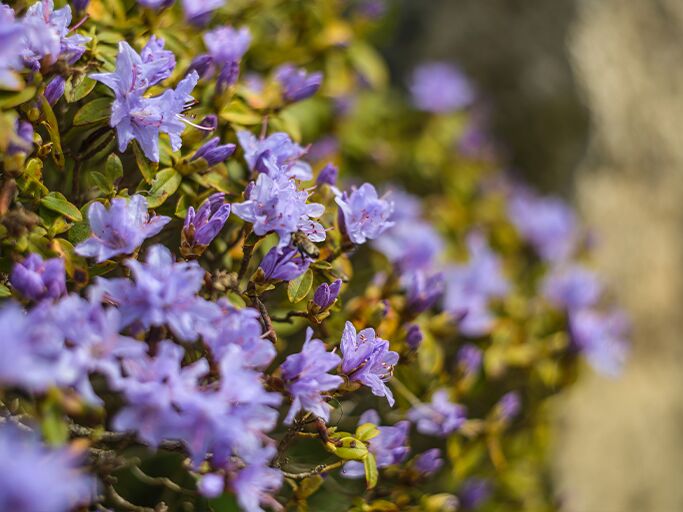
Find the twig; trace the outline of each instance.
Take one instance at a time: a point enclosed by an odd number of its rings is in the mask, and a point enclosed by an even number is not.
[[[273,344],[277,344],[277,336],[267,309],[256,293],[256,292],[251,285],[248,295],[251,299],[253,303],[257,308],[261,316],[262,320],[264,324],[265,332],[262,336],[270,340]]]
[[[297,480],[301,480],[306,478],[324,473],[326,473],[339,468],[344,464],[345,460],[339,460],[339,461],[326,465],[320,465],[311,470],[306,472],[296,473],[290,473],[282,471],[284,477]]]
[[[308,318],[308,312],[300,311],[290,311],[283,317],[279,317],[271,316],[271,321],[279,323],[292,323],[292,318],[297,317]]]
[[[197,494],[193,491],[182,487],[177,483],[166,477],[158,476],[160,477],[154,477],[143,472],[139,466],[132,466],[131,469],[132,474],[142,482],[146,484],[163,486],[175,492],[192,495]]]
[[[107,495],[110,500],[119,508],[134,512],[156,512],[155,509],[147,507],[135,505],[124,498],[116,491],[112,485],[108,485],[106,488]]]

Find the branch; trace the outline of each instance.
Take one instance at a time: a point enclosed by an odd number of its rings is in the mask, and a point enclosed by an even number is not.
[[[142,482],[151,485],[156,485],[163,486],[175,492],[191,495],[197,494],[193,491],[182,487],[178,484],[170,479],[162,476],[156,477],[151,476],[143,472],[139,466],[132,466],[131,469],[132,474]]]
[[[326,465],[320,465],[311,470],[306,472],[296,473],[290,473],[282,471],[283,476],[287,478],[298,480],[302,480],[306,478],[324,473],[326,473],[339,468],[344,464],[345,460],[340,460],[336,462]]]
[[[136,505],[130,502],[124,498],[116,491],[112,485],[106,485],[106,493],[108,497],[118,508],[126,510],[133,512],[156,512],[156,510],[152,508],[141,506]]]

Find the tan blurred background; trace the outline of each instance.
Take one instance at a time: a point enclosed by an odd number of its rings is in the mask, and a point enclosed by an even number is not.
[[[576,204],[586,222],[594,228],[599,242],[595,261],[609,279],[616,296],[633,317],[633,354],[622,378],[610,381],[587,372],[583,380],[557,408],[558,431],[553,464],[558,488],[567,512],[683,512],[683,0],[405,0],[396,26],[402,46],[389,55],[395,69],[406,69],[424,57],[458,61],[492,101],[495,131],[508,146],[512,164],[545,190],[565,195]]]

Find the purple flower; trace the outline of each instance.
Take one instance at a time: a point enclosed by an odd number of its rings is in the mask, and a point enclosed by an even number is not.
[[[282,88],[282,92],[284,99],[288,102],[296,102],[307,98],[313,95],[318,91],[322,84],[323,74],[319,72],[308,73],[303,69],[297,68],[290,64],[285,64],[276,69],[275,74],[275,78]]]
[[[459,493],[460,504],[464,510],[476,510],[482,503],[488,499],[491,494],[491,485],[488,480],[480,478],[470,478],[464,481]]]
[[[202,329],[203,339],[210,349],[214,360],[221,361],[229,352],[229,346],[234,345],[239,346],[242,352],[242,364],[246,367],[260,369],[267,367],[272,361],[276,354],[275,348],[270,341],[262,337],[263,331],[260,321],[260,315],[258,311],[247,307],[238,309],[228,303],[224,298],[218,301],[221,312],[207,328]]]
[[[443,460],[441,457],[441,450],[435,448],[426,451],[421,454],[415,459],[414,466],[418,473],[425,477],[435,474],[443,465]]]
[[[323,283],[317,288],[314,294],[313,301],[318,308],[322,311],[331,307],[338,297],[341,287],[342,282],[340,278],[331,283],[332,284]]]
[[[498,403],[501,419],[506,422],[509,421],[519,414],[521,407],[521,402],[519,394],[515,391],[512,391],[505,394]]]
[[[508,213],[512,222],[525,240],[529,242],[541,257],[547,261],[555,263],[567,260],[575,251],[578,238],[578,223],[575,214],[569,206],[560,199],[539,197],[526,188],[518,187],[513,191],[508,204]]]
[[[417,430],[422,434],[440,437],[445,437],[459,428],[465,421],[465,411],[464,407],[458,404],[451,402],[448,397],[448,391],[444,389],[440,389],[433,394],[431,403],[418,405],[412,408],[408,414],[409,419],[417,425]]]
[[[394,224],[389,220],[393,211],[393,202],[383,198],[379,198],[373,185],[366,183],[359,188],[353,188],[350,194],[346,192],[336,197],[336,202],[339,206],[342,230],[354,244],[363,244],[369,239],[375,239]]]
[[[75,63],[85,52],[85,45],[91,38],[76,34],[69,36],[70,32],[69,26],[72,16],[71,9],[68,5],[55,11],[53,0],[40,0],[32,5],[26,12],[22,21],[24,28],[24,49],[22,56],[27,65],[35,70],[39,70],[42,60],[50,65],[56,62],[60,56],[69,64]]]
[[[291,246],[287,246],[283,248],[273,247],[264,257],[259,266],[263,270],[265,279],[270,280],[276,280],[291,281],[302,275],[308,268],[311,262],[309,258],[303,255],[295,248]]]
[[[467,263],[450,267],[445,273],[446,291],[444,301],[444,309],[460,320],[459,327],[462,333],[468,336],[480,336],[489,332],[493,324],[493,318],[488,307],[488,303],[491,298],[502,297],[507,293],[509,286],[502,272],[501,264],[497,257],[489,248],[484,237],[479,233],[475,232],[468,235],[467,242],[470,258]]]
[[[78,13],[83,12],[86,10],[90,0],[72,0],[72,3],[76,12]]]
[[[419,325],[415,324],[410,324],[406,329],[406,342],[409,348],[414,351],[418,349],[422,342],[424,337]]]
[[[90,206],[88,212],[88,219],[92,233],[91,237],[77,246],[75,251],[82,256],[96,258],[98,263],[117,255],[133,253],[142,243],[146,239],[158,234],[161,230],[171,219],[165,216],[156,216],[149,218],[146,199],[139,195],[134,195],[128,200],[121,198],[115,198],[111,200],[111,206],[107,210],[100,202],[93,202]]]
[[[22,82],[16,72],[23,68],[23,63],[21,55],[25,47],[23,35],[25,29],[23,25],[15,20],[14,11],[8,5],[0,4],[0,86],[14,90],[19,88]]]
[[[442,296],[444,291],[444,277],[442,273],[438,273],[430,274],[423,271],[416,271],[402,276],[401,281],[406,290],[407,302],[407,309],[415,315],[427,310],[434,306]]]
[[[230,204],[224,202],[225,195],[219,192],[211,195],[199,208],[196,213],[192,206],[189,206],[181,236],[181,252],[184,256],[195,255],[201,255],[220,232],[225,224],[230,214],[231,207]]]
[[[366,328],[358,333],[352,323],[347,320],[341,339],[341,350],[343,357],[341,370],[352,381],[357,381],[366,386],[370,387],[372,392],[376,396],[385,396],[392,407],[394,403],[393,393],[384,383],[389,381],[393,373],[394,366],[398,363],[399,355],[395,352],[389,350],[389,342],[377,337],[373,328]]]
[[[34,130],[32,124],[26,121],[21,121],[17,119],[15,123],[15,135],[10,142],[6,152],[10,155],[13,155],[21,152],[30,153],[33,147]]]
[[[443,253],[444,243],[441,237],[432,226],[423,221],[396,220],[395,225],[386,231],[373,243],[373,247],[381,252],[398,268],[400,272],[413,271],[430,268],[434,264],[437,257]]]
[[[602,286],[596,273],[581,265],[571,265],[564,267],[556,267],[545,279],[542,287],[544,296],[555,306],[571,311],[592,307],[597,303],[602,292]]]
[[[570,330],[574,342],[584,355],[595,370],[604,375],[611,376],[616,376],[620,374],[628,353],[628,347],[627,334],[629,327],[626,316],[618,311],[605,313],[589,310],[574,311],[570,316]]]
[[[202,158],[208,163],[209,167],[215,166],[219,163],[224,162],[227,158],[233,154],[236,148],[235,144],[229,144],[219,145],[220,139],[219,137],[214,137],[205,143],[196,151],[191,160],[196,160]]]
[[[205,25],[209,20],[212,13],[225,4],[225,0],[182,0],[182,4],[186,20],[195,25]]]
[[[311,241],[318,242],[325,240],[326,234],[325,229],[317,222],[311,219],[320,217],[324,212],[324,206],[317,203],[306,203],[310,192],[298,190],[294,181],[284,176],[273,178],[267,174],[261,173],[258,177],[254,186],[249,189],[246,201],[233,205],[233,212],[242,219],[253,224],[254,233],[260,237],[272,231],[280,236],[279,247],[283,247],[289,243],[292,234],[297,231],[303,231]]]
[[[10,427],[5,426],[0,429],[0,489],[0,510],[16,512],[65,512],[87,504],[95,495],[95,482],[78,468],[78,459],[66,450],[53,450],[46,447],[35,437]]]
[[[292,405],[285,419],[285,424],[291,424],[298,412],[302,410],[309,411],[328,422],[330,406],[326,403],[321,394],[326,391],[337,389],[344,381],[342,377],[326,373],[339,365],[341,358],[337,355],[327,351],[325,345],[321,340],[312,338],[313,332],[309,326],[306,333],[306,340],[300,353],[289,355],[281,366],[282,376],[287,390],[292,398]]]
[[[464,108],[470,105],[475,99],[475,92],[470,82],[459,69],[448,63],[435,62],[422,65],[415,70],[410,88],[415,106],[421,110],[436,113],[450,113]]]
[[[225,483],[225,477],[214,473],[207,473],[201,477],[197,485],[199,491],[201,495],[207,498],[215,498],[223,494]]]
[[[54,106],[57,102],[63,95],[65,90],[65,79],[61,76],[58,75],[51,80],[48,84],[45,89],[44,95],[50,105]]]
[[[175,90],[169,89],[159,96],[151,98],[143,97],[144,92],[152,85],[170,73],[174,66],[174,60],[169,56],[169,52],[162,50],[161,40],[152,39],[144,49],[144,58],[136,53],[126,42],[119,43],[119,53],[115,72],[92,74],[91,78],[100,81],[112,89],[115,93],[110,125],[116,128],[120,151],[124,151],[132,139],[137,140],[146,156],[152,161],[159,162],[159,133],[168,133],[173,151],[178,151],[182,145],[181,134],[185,127],[181,113],[185,110],[186,104],[192,100],[190,94],[200,77],[193,71],[181,80]]]
[[[270,174],[274,178],[282,172],[288,177],[306,181],[312,179],[312,171],[309,164],[298,159],[305,155],[307,150],[292,141],[289,135],[283,132],[274,133],[264,139],[259,139],[248,131],[242,130],[237,132],[237,136],[250,170],[254,170]],[[270,159],[274,160],[275,166],[271,165]]]
[[[202,326],[213,321],[220,313],[216,305],[201,298],[196,295],[203,285],[204,271],[196,262],[176,262],[168,249],[160,245],[153,245],[147,252],[146,262],[142,263],[136,260],[127,260],[126,265],[131,269],[135,282],[122,278],[109,280],[101,279],[97,283],[108,299],[119,307],[124,327],[138,322],[143,327],[167,325],[176,336],[185,341],[192,341],[196,339]]]
[[[319,186],[324,184],[332,186],[336,186],[339,171],[337,167],[329,163],[325,165],[318,175],[315,183]]]
[[[254,456],[246,467],[238,472],[236,477],[231,482],[231,486],[237,497],[239,504],[246,512],[262,512],[261,503],[267,503],[278,504],[270,494],[278,490],[282,483],[282,474],[279,470],[269,467],[270,460],[275,456],[276,451],[274,447],[266,447],[259,454]]]
[[[21,262],[14,265],[10,278],[11,285],[23,295],[33,301],[39,301],[47,299],[56,299],[66,294],[65,268],[63,258],[53,258],[44,261],[40,255],[32,253]]]
[[[407,421],[400,421],[392,426],[378,426],[379,434],[368,442],[369,449],[375,457],[378,468],[383,468],[403,462],[409,454],[408,437],[411,424]],[[343,476],[350,478],[358,478],[364,475],[364,468],[362,463],[355,461],[349,461],[344,465]],[[358,425],[362,425],[368,423],[379,425],[380,421],[378,413],[374,410],[368,410],[359,417]]]
[[[468,376],[474,375],[480,371],[482,360],[482,351],[476,346],[472,344],[465,344],[458,352],[457,360],[458,362],[458,366],[462,368],[464,374]]]
[[[219,68],[218,86],[223,87],[233,85],[237,80],[239,73],[239,65],[251,42],[251,35],[248,29],[245,27],[237,29],[227,26],[214,29],[205,33],[203,37],[204,42],[212,59],[212,64]]]

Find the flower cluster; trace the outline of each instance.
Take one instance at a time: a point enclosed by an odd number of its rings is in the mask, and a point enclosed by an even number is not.
[[[627,356],[627,318],[608,301],[607,285],[587,264],[590,248],[576,214],[561,200],[544,197],[490,169],[504,167],[475,102],[479,94],[459,69],[444,63],[418,67],[406,94],[387,86],[385,64],[363,37],[386,11],[382,1],[277,3],[267,9],[259,3],[200,0],[142,0],[124,3],[114,0],[59,2],[39,0],[16,10],[0,4],[0,165],[0,510],[63,512],[74,510],[305,510],[333,502],[339,510],[472,510],[491,499],[503,512],[522,502],[552,508],[547,486],[509,485],[523,475],[531,482],[545,476],[543,436],[529,435],[548,425],[544,401],[571,383],[584,360],[603,374],[618,374]],[[326,475],[365,479],[364,487],[346,479],[324,484]],[[163,483],[162,495],[138,489]]]

